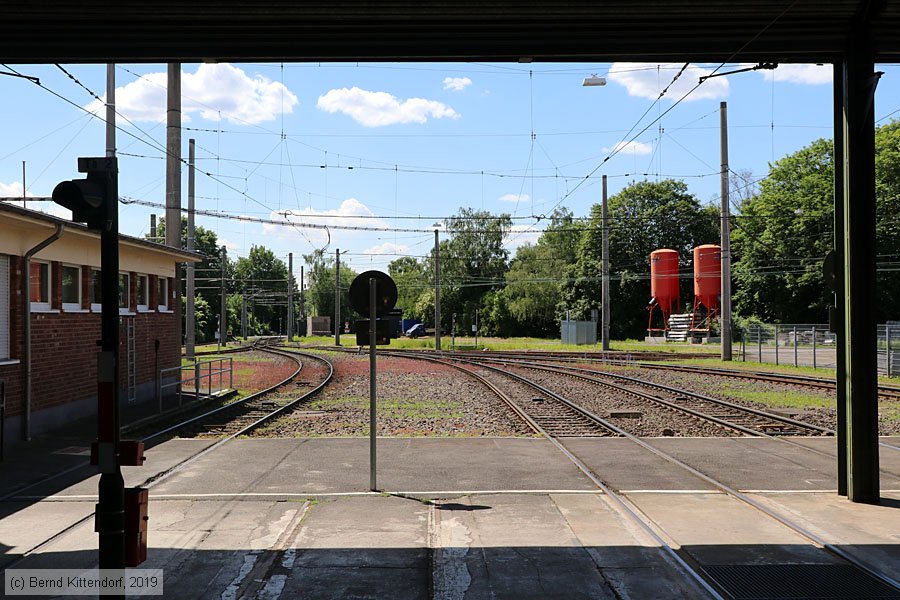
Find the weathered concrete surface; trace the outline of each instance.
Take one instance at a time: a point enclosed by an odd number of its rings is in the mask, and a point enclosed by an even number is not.
[[[594,485],[547,440],[502,438],[457,439],[390,438],[378,440],[378,487],[383,490],[401,491],[575,490],[593,491]],[[311,494],[367,491],[369,484],[369,443],[367,439],[243,439],[236,440],[196,461],[156,488],[158,494],[232,493],[266,493]]]
[[[237,440],[195,462],[151,491],[148,568],[164,568],[167,597],[230,598],[547,598],[703,598],[705,592],[639,527],[545,441],[494,439],[462,440],[380,439],[379,484],[388,490],[419,492],[432,501],[365,493],[368,482],[367,440]],[[627,498],[670,545],[700,565],[835,564],[837,560],[799,535],[669,463],[636,451],[630,441],[608,440],[566,440],[601,479],[626,492]],[[853,504],[828,491],[829,458],[797,447],[765,440],[655,439],[651,442],[739,489],[758,490],[751,496],[868,564],[900,580],[900,493],[886,493],[882,507]],[[93,510],[95,483],[83,482],[44,500],[0,502],[0,560],[12,559]],[[88,568],[96,565],[97,537],[90,519],[40,549],[17,566]],[[173,464],[204,442],[172,441],[153,450],[147,468],[128,470],[131,482]],[[882,451],[883,468],[898,474],[892,449]],[[833,439],[798,440],[825,451]]]

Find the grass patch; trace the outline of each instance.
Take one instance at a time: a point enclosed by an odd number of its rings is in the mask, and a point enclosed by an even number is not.
[[[732,398],[763,404],[770,407],[804,409],[811,408],[834,408],[834,400],[816,395],[799,393],[792,391],[762,391],[755,389],[755,384],[727,384],[721,388],[721,393]]]

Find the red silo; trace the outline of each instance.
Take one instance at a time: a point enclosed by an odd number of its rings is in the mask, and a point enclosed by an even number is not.
[[[692,322],[692,329],[697,329],[709,331],[711,324],[719,313],[721,290],[721,248],[717,245],[708,244],[696,247],[693,251],[694,273],[694,306]],[[705,327],[700,311],[701,306],[706,309],[706,316]]]
[[[679,256],[677,251],[669,249],[660,249],[652,252],[650,256],[651,280],[651,298],[648,308],[650,312],[648,326],[648,331],[664,331],[668,329],[668,319],[674,308],[677,308],[679,300]],[[661,310],[663,319],[663,328],[653,328],[653,313],[657,307]]]

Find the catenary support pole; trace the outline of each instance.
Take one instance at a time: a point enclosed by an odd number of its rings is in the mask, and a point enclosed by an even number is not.
[[[370,373],[370,430],[369,434],[370,444],[370,491],[377,491],[377,450],[376,446],[377,434],[376,408],[377,388],[376,330],[377,315],[376,310],[376,289],[377,283],[375,278],[369,278],[369,351]]]
[[[731,299],[731,263],[730,240],[730,207],[729,184],[728,140],[727,131],[727,103],[723,101],[720,105],[720,136],[721,170],[720,195],[721,201],[721,348],[721,361],[732,361]]]
[[[299,298],[300,305],[299,309],[301,326],[302,327],[303,335],[308,335],[309,332],[306,326],[305,309],[305,297],[304,293],[305,277],[304,266],[301,264],[300,273],[299,293],[300,299]],[[298,327],[298,333],[302,330]]]
[[[195,354],[196,327],[195,318],[195,264],[189,261],[186,265],[186,276],[185,339],[186,355],[187,359],[193,359]],[[195,245],[195,141],[192,137],[189,141],[188,199],[187,230],[187,251],[194,251]]]
[[[288,344],[292,342],[294,333],[293,324],[294,320],[293,305],[293,254],[289,252],[288,259],[288,273],[287,284],[288,288],[287,299],[287,308],[286,315],[287,323],[286,327]]]
[[[880,497],[877,415],[877,333],[875,296],[871,292],[876,276],[876,204],[875,181],[874,93],[877,82],[868,15],[863,15],[852,27],[849,38],[849,47],[844,63],[843,92],[843,108],[844,186],[843,190],[844,276],[845,351],[847,424],[848,497],[853,502],[879,503]]]
[[[241,325],[241,336],[245,342],[246,341],[247,335],[247,299],[246,288],[242,292],[242,302]]]
[[[601,286],[602,288],[601,309],[602,313],[601,324],[602,351],[610,351],[610,310],[609,301],[610,297],[609,292],[609,232],[608,213],[607,190],[607,176],[603,174],[602,179],[602,276]]]
[[[116,122],[115,101],[115,63],[107,63],[106,99],[106,122],[105,133],[106,151],[105,155],[108,157],[116,157],[116,131],[115,126]],[[24,162],[23,165],[23,198],[25,185],[24,178]]]
[[[440,293],[440,266],[439,243],[439,229],[434,229],[434,274],[435,296],[434,318],[435,324],[435,350],[441,351],[441,316]]]
[[[166,142],[166,246],[181,249],[181,88],[181,63],[169,63],[167,69],[167,117]],[[180,264],[176,263],[175,289],[167,290],[170,297],[169,305],[176,315],[175,338],[180,349],[182,342],[182,329],[180,299],[181,295],[180,274]]]
[[[220,256],[221,269],[220,282],[220,306],[219,329],[219,350],[223,346],[227,345],[227,309],[225,287],[226,264],[227,258],[227,251],[225,246],[222,246]]]
[[[335,346],[340,346],[341,320],[341,288],[340,265],[340,251],[338,248],[335,253],[335,305],[334,328],[334,340]]]

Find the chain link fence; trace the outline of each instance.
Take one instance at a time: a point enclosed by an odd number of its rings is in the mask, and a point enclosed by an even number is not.
[[[836,368],[836,353],[837,335],[829,331],[828,324],[756,324],[741,330],[741,353],[744,361],[796,366],[832,369]],[[883,325],[879,325],[877,331],[877,357],[879,374],[892,377],[900,373],[900,323],[890,323]]]

